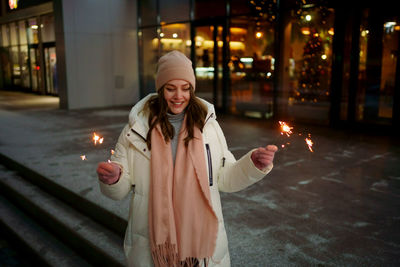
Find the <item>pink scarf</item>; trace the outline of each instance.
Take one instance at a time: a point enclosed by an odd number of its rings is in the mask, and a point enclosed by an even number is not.
[[[193,266],[197,260],[205,259],[208,261],[212,256],[215,248],[218,228],[218,220],[212,207],[202,135],[198,128],[194,127],[194,137],[189,143],[187,148],[183,143],[186,136],[186,116],[179,134],[175,164],[174,168],[172,159],[171,144],[165,142],[159,124],[155,127],[151,134],[152,151],[151,156],[151,174],[149,198],[149,230],[152,255],[155,266]]]

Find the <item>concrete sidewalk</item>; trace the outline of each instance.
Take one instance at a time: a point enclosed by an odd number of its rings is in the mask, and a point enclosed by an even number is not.
[[[317,127],[308,128],[300,125],[294,128],[295,133],[290,140],[291,144],[277,153],[273,171],[262,181],[240,192],[229,194],[221,193],[225,221],[230,247],[232,266],[306,266],[315,265],[338,266],[395,266],[400,264],[400,143],[391,136],[368,135]],[[58,184],[113,213],[122,219],[127,219],[128,203],[129,198],[116,202],[106,198],[99,191],[96,173],[97,163],[108,159],[123,126],[127,123],[130,107],[68,111],[57,109],[57,98],[42,97],[0,91],[0,153],[39,173]],[[277,125],[268,122],[216,114],[225,134],[230,148],[237,158],[252,148],[272,143],[279,145],[288,142],[287,138],[280,136]],[[313,154],[308,150],[302,137],[310,132],[315,143]],[[91,139],[94,131],[105,138],[102,144],[94,145]],[[87,160],[82,161],[80,155],[86,155]]]

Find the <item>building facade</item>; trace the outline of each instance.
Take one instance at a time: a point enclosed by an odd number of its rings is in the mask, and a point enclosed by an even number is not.
[[[151,0],[134,1],[122,0],[77,1],[55,0],[9,1],[1,0],[0,32],[1,62],[0,87],[4,89],[19,90],[60,96],[60,106],[68,109],[113,106],[131,104],[154,90],[154,80],[158,58],[172,50],[179,50],[191,58],[197,79],[197,95],[211,102],[221,112],[267,119],[281,119],[325,125],[354,125],[391,128],[398,128],[400,124],[400,68],[398,59],[399,51],[400,18],[392,1],[382,0],[379,4],[371,1],[317,0]],[[17,8],[11,7],[15,1]]]
[[[1,61],[0,88],[8,90],[18,90],[42,94],[46,94],[59,96],[61,108],[74,109],[126,105],[134,103],[139,99],[139,91],[137,39],[137,10],[135,1],[115,0],[82,1],[78,0],[57,0],[53,1],[39,0],[26,0],[10,1],[2,0],[0,21],[1,29]]]
[[[55,42],[54,19],[52,5],[49,1],[37,1],[31,6],[23,6],[18,8],[26,9],[30,10],[29,14],[20,14],[20,16],[15,16],[15,11],[18,6],[18,1],[9,1],[9,4],[2,0],[1,10],[2,14],[1,19],[1,30],[0,51],[1,63],[0,84],[2,88],[9,88],[19,90],[24,90],[39,93],[54,95],[58,94],[56,74],[56,59]],[[8,21],[2,18],[6,18],[8,13]]]
[[[377,125],[389,128],[399,124],[399,65],[398,61],[400,24],[399,15],[390,1],[375,2],[363,1],[291,0],[177,0],[171,1],[149,0],[139,2],[139,56],[141,97],[154,90],[154,76],[157,59],[172,49],[180,50],[192,59],[198,83],[196,93],[211,102],[219,109],[225,112],[267,119],[274,118],[328,125]]]

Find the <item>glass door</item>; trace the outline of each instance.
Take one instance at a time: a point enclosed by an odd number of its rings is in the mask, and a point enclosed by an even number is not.
[[[319,5],[301,5],[297,7],[288,18],[288,22],[285,26],[283,32],[284,41],[282,48],[284,59],[282,63],[284,67],[282,79],[282,89],[279,89],[281,96],[279,100],[283,106],[287,106],[286,112],[289,119],[309,123],[324,125],[329,124],[329,114],[331,107],[331,96],[332,53],[335,11],[321,2]]]
[[[45,59],[46,73],[46,93],[49,94],[54,95],[58,95],[57,79],[56,60],[56,51],[55,46],[51,47],[45,47],[44,50]]]
[[[355,118],[358,122],[377,124],[390,124],[392,121],[395,90],[397,58],[399,46],[400,24],[400,20],[398,16],[391,17],[380,14],[372,10],[364,10],[360,30],[360,55],[358,71],[359,71],[358,80],[358,90],[356,100]]]
[[[234,114],[242,114],[246,116],[260,118],[271,118],[273,115],[273,90],[274,86],[273,82],[275,74],[274,68],[275,56],[274,46],[275,48],[274,24],[262,18],[255,16],[237,16],[230,19],[230,38],[229,51],[230,57],[229,61],[230,83],[230,111]]]
[[[31,87],[33,92],[40,92],[41,84],[42,83],[41,78],[41,68],[39,62],[39,50],[37,45],[30,45],[29,48],[30,69],[31,83]]]
[[[196,26],[194,29],[194,48],[195,46],[194,60],[196,79],[196,95],[215,105],[216,108],[222,108],[223,104],[222,94],[223,68],[222,52],[223,46],[223,39],[222,37],[223,27],[217,24],[213,25]]]

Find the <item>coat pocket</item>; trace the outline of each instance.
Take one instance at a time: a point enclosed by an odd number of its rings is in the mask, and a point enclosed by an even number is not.
[[[208,166],[209,176],[209,185],[212,186],[213,184],[213,178],[212,165],[212,161],[210,148],[209,144],[205,144],[207,153]]]

